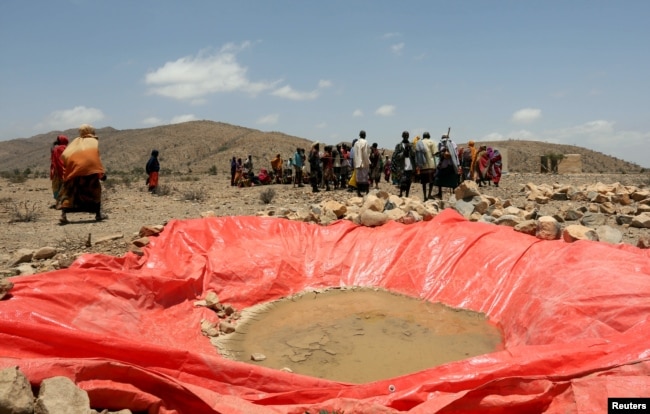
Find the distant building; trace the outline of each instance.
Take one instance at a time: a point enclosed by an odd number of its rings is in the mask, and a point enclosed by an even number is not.
[[[563,158],[559,162],[557,170],[558,174],[569,174],[582,173],[583,171],[581,154],[565,154]]]
[[[540,157],[540,172],[544,173],[565,174],[582,173],[582,160],[580,154],[548,154]]]

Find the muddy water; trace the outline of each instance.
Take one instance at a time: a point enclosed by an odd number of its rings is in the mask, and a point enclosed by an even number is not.
[[[332,289],[317,293],[311,292],[275,302],[244,314],[238,324],[236,336],[223,344],[223,353],[234,359],[277,369],[288,369],[296,373],[343,382],[364,383],[410,373],[449,362],[491,352],[500,348],[502,341],[499,330],[487,321],[484,315],[471,311],[454,309],[438,303],[432,303],[380,290],[360,289]],[[261,354],[266,358],[261,361],[251,361],[252,354]]]

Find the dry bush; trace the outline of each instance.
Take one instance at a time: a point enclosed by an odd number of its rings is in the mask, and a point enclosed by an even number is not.
[[[10,222],[35,222],[40,214],[40,210],[36,202],[22,201],[23,202],[12,203],[12,207],[10,210]]]
[[[64,238],[56,240],[56,246],[59,250],[64,251],[74,251],[83,250],[92,246],[91,235],[90,233],[86,235],[79,234],[71,235],[66,232],[65,231]]]
[[[205,188],[201,187],[197,188],[191,188],[184,191],[182,195],[183,196],[183,200],[190,201],[196,201],[200,202],[206,200],[207,196]]]
[[[261,201],[265,204],[267,204],[271,203],[276,194],[275,190],[271,188],[268,188],[261,191],[260,196]]]
[[[173,189],[170,185],[166,184],[161,184],[156,187],[154,191],[154,194],[160,196],[166,196],[171,194],[173,190]]]

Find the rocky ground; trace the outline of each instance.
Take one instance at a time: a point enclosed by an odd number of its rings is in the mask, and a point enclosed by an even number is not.
[[[431,200],[424,202],[421,184],[413,184],[409,198],[398,199],[399,188],[385,182],[380,183],[379,192],[371,190],[371,197],[357,198],[356,194],[342,189],[312,193],[308,186],[301,188],[278,184],[245,188],[231,187],[227,176],[200,176],[163,177],[161,181],[162,196],[147,193],[143,182],[114,178],[105,183],[103,211],[109,219],[96,223],[93,215],[84,213],[69,214],[70,224],[63,226],[58,224],[59,212],[48,207],[53,203],[49,179],[30,179],[20,184],[0,179],[0,276],[36,273],[66,267],[81,253],[98,253],[120,256],[131,250],[137,252],[147,240],[141,237],[160,231],[169,220],[214,216],[247,215],[269,215],[326,224],[338,218],[348,219],[367,225],[379,225],[389,219],[411,222],[430,218],[444,208],[454,208],[473,221],[486,221],[520,227],[516,229],[534,234],[535,220],[543,215],[555,217],[561,230],[572,224],[584,224],[595,232],[601,225],[615,230],[612,237],[604,237],[611,242],[620,242],[642,247],[649,232],[644,214],[650,214],[650,177],[646,174],[586,174],[564,175],[538,174],[509,174],[504,176],[499,186],[472,187],[466,195],[475,197],[469,205],[456,202],[456,196],[449,190],[445,191],[443,200]],[[363,210],[371,210],[373,214],[360,215]],[[376,195],[384,201],[376,204]],[[363,208],[365,202],[376,205]],[[481,198],[484,202],[476,205]]]

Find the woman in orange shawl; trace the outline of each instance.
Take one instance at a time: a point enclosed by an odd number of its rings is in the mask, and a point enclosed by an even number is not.
[[[281,184],[282,182],[282,175],[283,159],[281,158],[281,154],[277,154],[275,158],[271,160],[271,164],[273,173],[275,178],[275,183]]]
[[[63,163],[63,183],[57,201],[56,208],[62,211],[62,215],[60,219],[60,224],[68,224],[67,213],[72,212],[86,212],[95,213],[95,218],[98,222],[105,218],[100,212],[101,208],[101,181],[106,179],[105,171],[100,158],[98,146],[98,138],[95,134],[95,130],[91,125],[84,124],[79,127],[79,136],[70,143],[60,156]]]
[[[490,158],[487,151],[487,147],[485,145],[481,145],[481,146],[476,154],[476,158],[474,162],[474,179],[479,187],[483,187],[483,183],[490,183]]]
[[[59,135],[51,148],[51,155],[50,178],[52,185],[53,196],[55,200],[57,199],[63,182],[64,169],[62,158],[61,160],[61,155],[66,148],[69,142],[67,137],[64,135]]]

